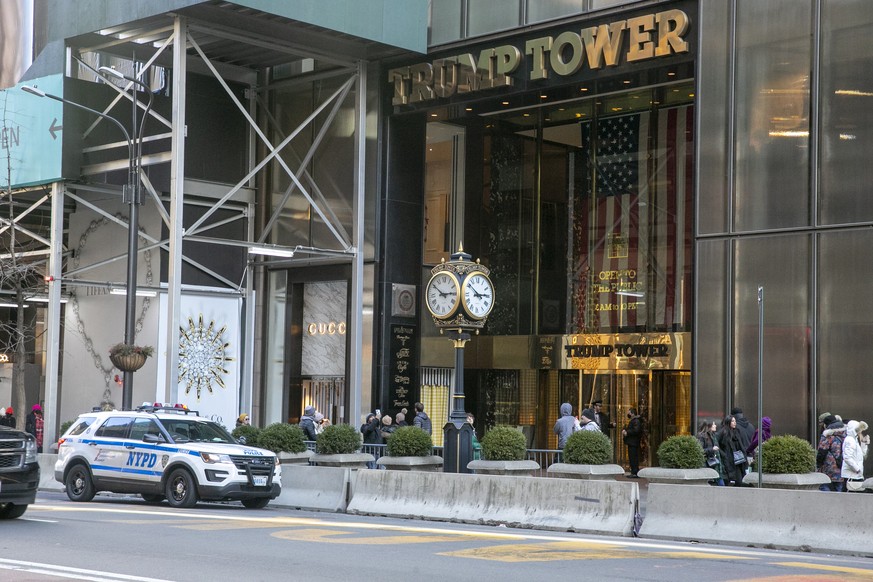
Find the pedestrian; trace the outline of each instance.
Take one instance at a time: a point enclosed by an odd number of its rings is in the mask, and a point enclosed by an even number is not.
[[[745,433],[739,426],[738,420],[734,415],[729,415],[724,419],[719,437],[719,445],[723,460],[726,478],[725,484],[731,483],[735,486],[742,486],[743,479],[749,466],[746,453],[749,443]]]
[[[43,453],[43,437],[44,423],[42,407],[38,404],[34,404],[30,414],[26,417],[25,431],[31,434],[35,437],[37,445],[37,453]]]
[[[481,445],[477,437],[474,424],[475,419],[473,414],[468,412],[466,416],[466,422],[471,426],[472,430],[472,448],[473,460],[481,460]]]
[[[241,413],[237,418],[235,427],[237,428],[241,426],[248,425],[250,424],[249,415],[245,413]]]
[[[407,408],[402,408],[400,412],[395,415],[395,426],[400,427],[405,426],[409,426],[406,420]]]
[[[846,491],[864,491],[863,485],[864,477],[864,461],[868,453],[869,436],[862,434],[868,427],[866,422],[851,420],[846,424],[846,435],[844,439],[843,454],[843,461],[841,469],[841,476],[845,481]]]
[[[829,412],[824,412],[818,416],[818,435],[820,439],[822,432],[828,427],[824,422],[827,417],[834,416]]]
[[[363,435],[363,440],[364,444],[383,444],[380,429],[380,419],[375,413],[369,413],[361,427],[361,432]]]
[[[558,441],[557,448],[562,451],[570,435],[576,430],[575,425],[576,421],[572,414],[572,405],[567,402],[560,405],[559,410],[560,416],[553,427],[553,431],[558,437]]]
[[[719,474],[718,478],[709,482],[714,485],[724,486],[724,478],[720,450],[718,445],[717,432],[717,424],[713,421],[705,420],[699,423],[698,431],[696,436],[704,451],[705,455],[705,466],[716,470]]]
[[[744,416],[743,411],[740,407],[733,407],[730,414],[736,419],[737,428],[744,433],[746,442],[751,442],[755,431],[755,429],[751,422]]]
[[[595,413],[595,419],[602,432],[609,434],[609,431],[616,426],[611,420],[609,414],[602,411],[602,400],[593,401],[593,409]]]
[[[641,418],[633,407],[627,410],[627,423],[622,431],[623,440],[628,452],[628,459],[630,467],[630,473],[627,477],[634,478],[638,478],[640,445],[643,435],[643,427]]]
[[[316,434],[321,434],[327,426],[329,426],[331,423],[329,419],[325,418],[323,414],[317,411],[316,410],[315,417],[315,424]]]
[[[432,430],[431,421],[427,414],[424,411],[424,405],[420,402],[416,402],[414,406],[416,413],[413,422],[414,425],[420,428],[430,435],[432,434]]]
[[[12,407],[5,408],[5,415],[2,417],[0,417],[0,426],[6,426],[12,428],[16,428],[16,419],[14,416],[14,411]]]
[[[755,457],[755,452],[759,444],[765,442],[771,438],[771,418],[766,416],[761,419],[763,438],[759,438],[759,434],[756,428],[752,439],[746,451],[747,456]]]
[[[823,420],[827,428],[823,431],[818,444],[816,458],[817,471],[829,476],[830,483],[819,486],[821,491],[841,492],[845,490],[845,485],[842,477],[843,453],[843,445],[847,430],[843,422],[836,419],[836,415],[830,415]]]
[[[581,412],[580,423],[581,426],[579,430],[588,431],[595,431],[602,432],[596,420],[596,415],[593,409],[586,408]]]
[[[392,417],[388,413],[381,418],[381,436],[386,442],[397,428],[397,427],[393,425]]]
[[[314,406],[309,405],[304,408],[304,413],[299,422],[298,425],[303,431],[304,435],[304,440],[311,441],[316,441],[318,433],[316,426],[316,410]]]

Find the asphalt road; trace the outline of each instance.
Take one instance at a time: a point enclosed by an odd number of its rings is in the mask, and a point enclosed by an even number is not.
[[[190,510],[174,510],[165,504],[151,505],[134,496],[98,495],[92,503],[71,503],[60,493],[41,493],[22,519],[0,522],[0,581],[37,582],[77,579],[113,582],[235,580],[274,582],[278,580],[346,581],[513,580],[707,581],[750,580],[777,582],[873,580],[873,560],[867,559],[697,544],[687,544],[505,528],[307,512],[276,508],[249,510],[238,504],[201,504]]]

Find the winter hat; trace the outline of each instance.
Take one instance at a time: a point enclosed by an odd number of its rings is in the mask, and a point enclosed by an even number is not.
[[[5,412],[7,415],[11,415],[15,412],[14,411],[12,407],[7,407],[9,408],[6,408]]]
[[[34,406],[33,404],[32,411],[35,412],[42,412],[42,408],[39,404],[35,404]]]
[[[594,411],[586,408],[582,411],[581,415],[590,421],[596,421],[596,416]]]
[[[306,406],[304,410],[304,415],[309,416],[314,416],[314,415],[316,411],[315,407],[310,405],[311,406]]]
[[[389,426],[392,424],[392,420],[390,415],[386,415],[382,417],[382,422],[385,426]]]
[[[827,415],[822,421],[822,425],[823,423],[826,427],[829,426],[835,422],[836,422],[836,419],[834,415]]]
[[[829,416],[832,416],[830,412],[823,412],[825,413],[820,414],[818,418],[819,423],[824,423],[825,419]]]
[[[405,413],[401,412],[400,412],[396,414],[395,419],[397,423],[404,422],[405,420]]]
[[[321,413],[320,412],[316,412],[314,416],[314,418],[316,422],[320,422],[324,420],[324,415]]]

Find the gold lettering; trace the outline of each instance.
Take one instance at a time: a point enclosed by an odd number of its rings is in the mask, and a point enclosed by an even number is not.
[[[412,82],[411,89],[410,103],[414,103],[435,98],[432,86],[433,80],[433,66],[429,63],[420,63],[410,67],[410,74]]]
[[[317,331],[317,325],[314,323],[310,323],[308,326],[308,333],[311,335],[315,335]]]
[[[656,18],[658,25],[658,45],[655,51],[655,56],[666,56],[671,54],[671,50],[676,53],[683,53],[689,50],[688,43],[682,39],[689,25],[689,20],[687,14],[679,10],[670,10],[656,14]]]
[[[546,67],[545,54],[551,51],[553,39],[550,37],[543,37],[527,41],[525,45],[525,53],[532,56],[532,67],[530,75],[531,80],[545,79],[548,78],[548,70]]]
[[[654,56],[654,44],[652,41],[652,33],[655,28],[655,18],[652,14],[634,18],[628,19],[627,24],[627,28],[629,32],[629,47],[627,58],[629,62],[651,58]]]
[[[333,322],[329,322],[327,328],[327,333],[330,335],[334,335],[336,332],[336,324]]]
[[[558,75],[565,76],[576,73],[582,66],[584,52],[581,39],[579,35],[571,31],[567,31],[557,36],[554,41],[554,47],[550,54],[550,61],[551,67]],[[569,47],[570,51],[569,59],[565,61],[563,57],[565,47]]]
[[[337,327],[337,330],[340,335],[344,335],[346,332],[346,326],[345,322],[340,322]]]
[[[581,35],[586,51],[589,68],[593,70],[602,68],[605,60],[605,66],[616,66],[618,62],[618,51],[622,41],[623,32],[626,27],[626,21],[619,21],[610,24],[587,28],[581,31]]]
[[[521,53],[515,46],[509,45],[503,45],[493,50],[495,64],[494,69],[494,76],[492,86],[512,86],[514,81],[509,75],[516,71],[521,61]]]
[[[393,83],[394,87],[394,96],[392,99],[392,105],[402,105],[407,104],[408,100],[407,84],[406,82],[409,78],[409,67],[400,67],[402,68],[392,69],[388,72],[389,78],[389,82]]]
[[[433,62],[434,69],[434,83],[433,90],[436,96],[441,97],[450,97],[456,92],[458,79],[458,64],[455,58],[437,59]]]

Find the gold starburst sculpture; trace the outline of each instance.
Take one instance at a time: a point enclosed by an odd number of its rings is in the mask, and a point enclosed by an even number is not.
[[[179,361],[179,381],[186,383],[185,393],[189,395],[193,388],[196,392],[196,397],[199,402],[203,387],[213,394],[213,384],[226,389],[222,376],[230,374],[225,365],[235,359],[227,355],[227,348],[231,345],[223,339],[227,326],[216,329],[215,322],[210,320],[208,326],[204,327],[203,315],[201,313],[196,324],[189,315],[188,320],[188,330],[180,326]]]

